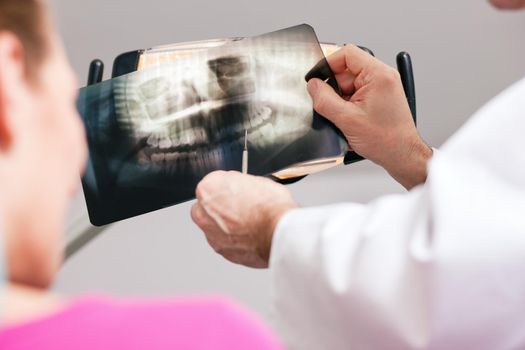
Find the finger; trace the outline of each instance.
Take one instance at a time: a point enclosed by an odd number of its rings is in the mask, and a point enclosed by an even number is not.
[[[191,216],[194,221],[199,227],[203,232],[208,243],[213,250],[220,254],[221,250],[226,249],[230,244],[229,240],[229,236],[224,233],[211,217],[209,217],[205,211],[199,203],[195,203],[192,207],[191,212]]]
[[[224,171],[215,171],[210,173],[203,178],[199,183],[196,188],[196,199],[201,201],[207,199],[205,198],[214,197],[217,193],[223,189],[222,183],[224,179],[228,173]]]
[[[352,95],[355,91],[355,87],[354,83],[355,77],[351,72],[347,71],[344,72],[336,75],[335,76],[338,84],[342,92],[343,96],[347,96]]]
[[[207,213],[200,203],[196,202],[191,209],[191,217],[197,226],[203,230],[205,234],[215,233],[220,229],[216,223]]]
[[[206,219],[206,215],[207,215],[202,207],[198,201],[196,202],[195,202],[191,208],[190,215],[194,223],[200,227],[204,224],[204,220]]]
[[[359,75],[364,68],[377,63],[377,59],[358,47],[353,45],[347,45],[326,58],[329,65],[332,70],[336,75],[345,71],[348,70],[355,76]]]
[[[313,79],[308,82],[308,91],[312,97],[315,111],[327,119],[333,122],[337,127],[341,128],[342,123],[351,123],[353,118],[353,110],[355,107],[353,103],[345,100],[338,95],[329,85],[319,79]]]

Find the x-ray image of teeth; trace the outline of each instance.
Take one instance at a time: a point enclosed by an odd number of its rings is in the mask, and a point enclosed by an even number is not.
[[[315,34],[310,26],[302,25],[206,50],[200,50],[185,57],[82,89],[78,106],[86,126],[90,151],[90,161],[83,183],[91,221],[98,225],[126,218],[192,199],[197,184],[205,175],[215,170],[241,170],[246,134],[250,154],[248,168],[250,174],[267,175],[301,162],[340,156],[346,152],[346,144],[331,125],[313,112],[311,100],[306,90],[305,75],[312,67],[324,58]]]

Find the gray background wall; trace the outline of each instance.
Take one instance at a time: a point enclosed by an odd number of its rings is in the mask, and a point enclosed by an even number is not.
[[[53,6],[62,36],[79,80],[84,83],[90,58],[99,57],[109,64],[117,54],[129,50],[176,42],[234,36],[250,36],[305,22],[314,26],[321,41],[363,44],[373,49],[378,57],[393,65],[397,51],[406,50],[411,53],[415,66],[420,132],[431,145],[440,146],[485,101],[525,74],[525,13],[504,13],[494,10],[483,0],[442,1],[400,0],[395,1],[283,0],[248,1],[244,0],[213,1],[125,0],[54,0]],[[189,219],[189,203],[119,223],[111,228],[65,264],[55,284],[55,289],[68,295],[93,290],[126,295],[155,295],[199,293],[222,293],[232,296],[268,318],[269,312],[269,275],[267,271],[254,271],[225,262],[208,247],[203,236]],[[352,166],[335,169],[308,178],[290,188],[300,204],[310,206],[342,201],[367,202],[381,195],[403,191],[380,169],[367,161]],[[79,192],[71,208],[70,221],[86,213],[83,198]]]

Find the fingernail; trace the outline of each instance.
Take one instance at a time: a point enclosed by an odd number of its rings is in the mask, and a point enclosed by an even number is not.
[[[312,79],[308,82],[307,87],[308,93],[309,93],[311,97],[315,97],[318,89],[319,87],[319,80],[315,78],[313,79]]]

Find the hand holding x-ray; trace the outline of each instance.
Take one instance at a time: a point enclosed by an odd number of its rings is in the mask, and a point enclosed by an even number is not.
[[[326,58],[336,78],[342,93],[341,97],[326,83],[316,78],[309,81],[308,88],[313,100],[315,110],[333,123],[345,136],[350,146],[355,152],[385,168],[394,178],[408,189],[424,182],[426,178],[426,164],[432,153],[431,149],[426,145],[418,133],[406,98],[398,71],[353,45],[348,45]]]

